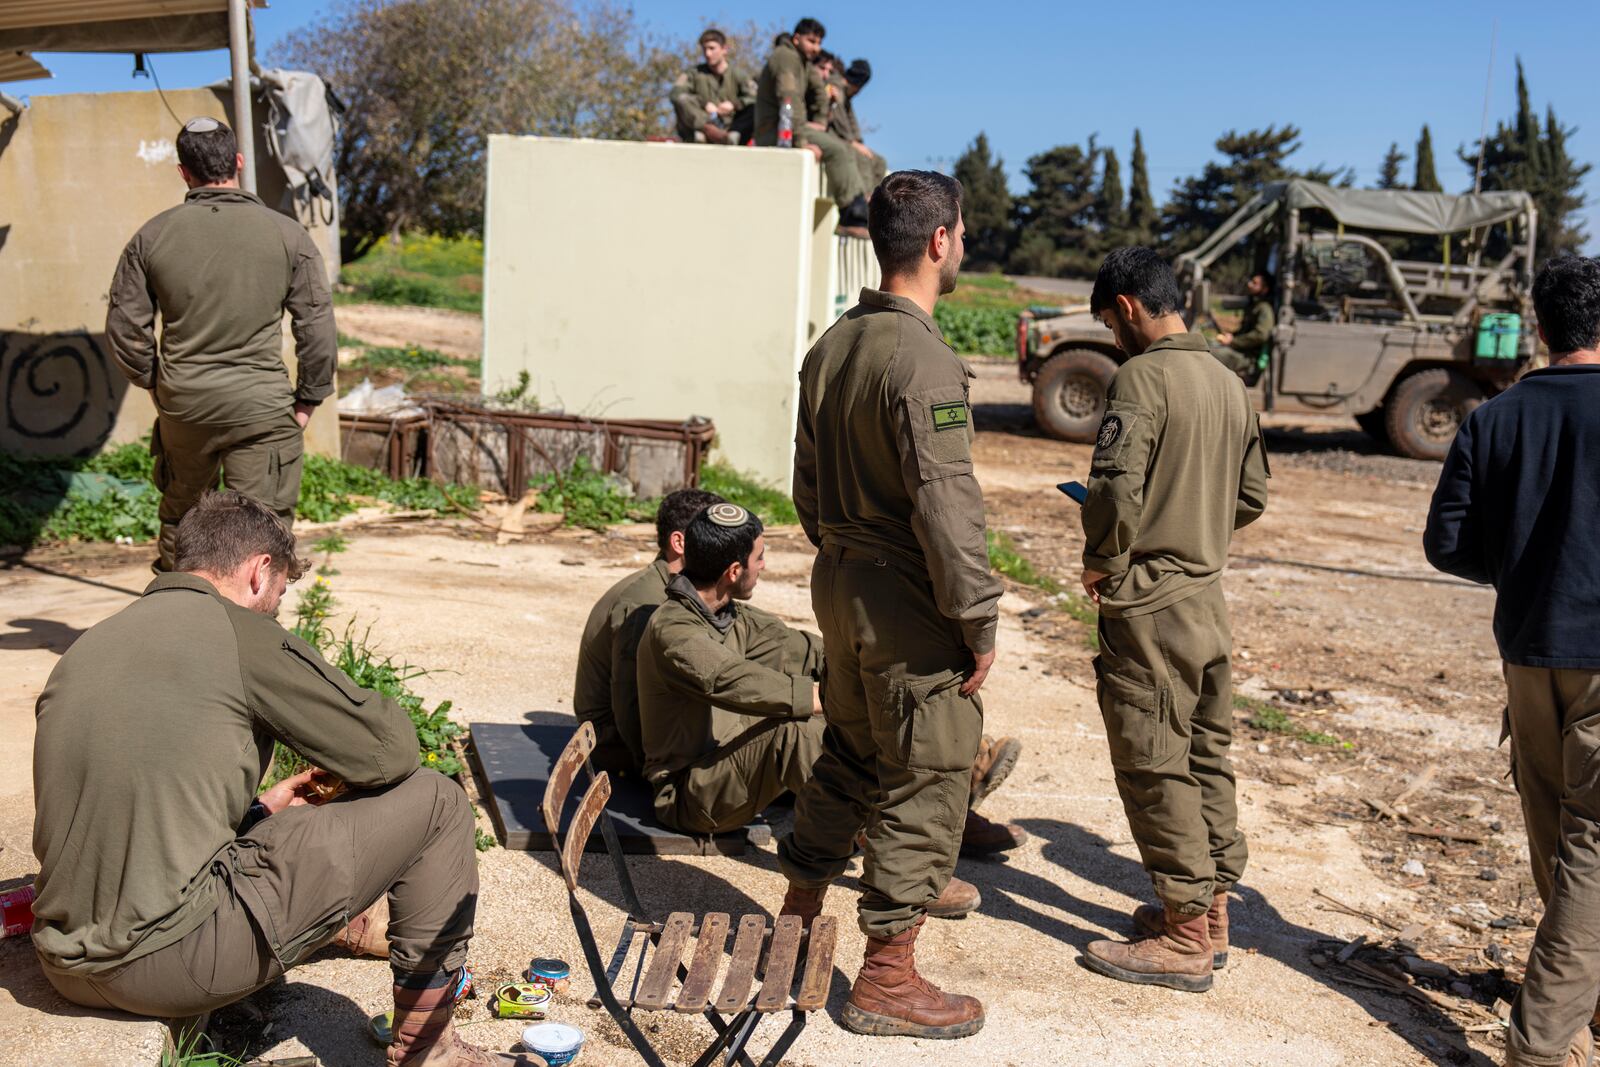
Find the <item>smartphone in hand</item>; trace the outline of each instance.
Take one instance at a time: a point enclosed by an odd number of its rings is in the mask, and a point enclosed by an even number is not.
[[[1081,506],[1085,502],[1087,494],[1087,487],[1078,481],[1071,481],[1058,484],[1056,488]]]

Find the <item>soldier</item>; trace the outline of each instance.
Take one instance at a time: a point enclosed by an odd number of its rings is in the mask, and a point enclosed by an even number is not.
[[[865,86],[871,78],[871,66],[867,59],[857,58],[843,72],[835,70],[837,96],[830,121],[829,131],[847,142],[857,154],[857,162],[869,189],[875,189],[887,174],[887,165],[884,159],[864,144],[862,129],[853,110],[853,99]]]
[[[1204,992],[1227,955],[1227,892],[1243,874],[1247,847],[1237,825],[1234,772],[1227,756],[1232,730],[1231,637],[1220,579],[1233,531],[1260,517],[1266,506],[1268,467],[1256,417],[1240,382],[1209,356],[1205,338],[1188,331],[1179,313],[1181,298],[1172,270],[1150,248],[1131,247],[1114,250],[1100,267],[1090,304],[1128,356],[1110,384],[1082,516],[1085,539],[1082,585],[1100,608],[1097,687],[1115,778],[1134,837],[1161,904],[1139,908],[1132,918],[1143,938],[1130,944],[1101,940],[1086,945],[1084,961],[1091,969],[1119,980]]]
[[[836,57],[824,49],[807,67],[806,109],[808,122],[823,127],[826,131],[830,125],[838,91],[835,82],[838,72]]]
[[[823,752],[797,802],[794,830],[779,843],[780,865],[790,884],[781,911],[811,921],[821,910],[826,889],[844,870],[857,831],[866,829],[859,922],[867,938],[865,957],[843,1013],[844,1024],[859,1033],[951,1038],[977,1033],[984,1021],[983,1005],[974,997],[946,994],[917,974],[914,951],[926,910],[952,880],[974,763],[983,742],[983,708],[978,693],[993,664],[1001,582],[989,572],[981,492],[972,471],[968,367],[942,340],[931,314],[940,295],[953,290],[962,256],[961,188],[952,178],[918,170],[891,174],[873,194],[869,227],[885,290],[863,289],[860,301],[820,338],[802,363],[793,494],[805,533],[820,549],[812,574],[812,600],[829,652],[824,681],[827,722]]]
[[[840,209],[840,226],[855,228],[867,224],[867,192],[849,146],[820,125],[807,121],[806,93],[809,82],[807,63],[821,51],[825,28],[814,18],[801,18],[791,34],[778,37],[758,80],[754,124],[755,145],[772,147],[778,144],[778,131],[782,106],[789,105],[793,123],[794,146],[806,148],[823,164],[831,194]]]
[[[453,1029],[454,990],[466,957],[479,892],[471,807],[459,785],[419,764],[416,733],[405,709],[381,693],[361,688],[273,618],[287,584],[303,570],[289,529],[264,504],[231,490],[206,494],[183,516],[175,540],[175,571],[156,577],[139,600],[87,631],[59,660],[36,704],[34,852],[40,864],[33,941],[48,981],[74,1004],[164,1018],[201,1015],[260,989],[331,941],[390,960],[395,1011],[387,1064],[444,1067],[544,1064],[543,1059],[494,1055],[460,1041]],[[277,740],[323,770],[298,773],[256,796]],[[329,774],[348,789],[315,807],[313,780]]]
[[[646,759],[645,772],[655,791],[655,814],[663,824],[691,834],[716,834],[742,827],[786,791],[797,791],[808,781],[823,745],[824,729],[817,683],[823,673],[823,640],[748,604],[766,564],[762,521],[743,508],[723,502],[701,512],[684,531],[684,568],[667,586],[668,602],[653,614],[638,650],[638,707]],[[992,792],[1014,763],[1015,742],[987,745],[972,771],[978,795]],[[967,914],[980,899],[973,888],[952,878],[942,898],[929,906],[929,915],[952,918]],[[1009,831],[974,814],[968,825],[971,848],[992,852],[1015,845]]]
[[[1241,328],[1237,333],[1219,332],[1211,349],[1213,355],[1231,370],[1238,374],[1247,386],[1253,386],[1259,377],[1269,352],[1276,320],[1272,302],[1272,278],[1265,271],[1252,274],[1247,284],[1247,294],[1251,298],[1242,318]]]
[[[678,137],[683,141],[738,145],[749,141],[754,127],[755,81],[747,76],[735,71],[730,63],[725,33],[710,27],[697,40],[705,61],[678,76],[669,97],[676,113]]]
[[[1600,515],[1595,473],[1600,467],[1600,260],[1564,254],[1547,262],[1534,280],[1532,295],[1539,334],[1550,352],[1549,367],[1529,371],[1513,387],[1474,409],[1457,432],[1440,474],[1422,541],[1430,562],[1444,572],[1495,587],[1493,631],[1503,662],[1507,698],[1500,740],[1509,740],[1512,777],[1524,813],[1533,879],[1544,909],[1506,1025],[1506,1065],[1590,1065],[1594,1044],[1589,1023],[1600,1022],[1600,945],[1595,934],[1600,905],[1600,672],[1600,579],[1595,543]]]
[[[297,219],[266,208],[259,197],[239,188],[240,157],[232,130],[213,118],[196,118],[184,125],[176,140],[180,174],[190,189],[183,202],[148,221],[128,243],[111,281],[106,331],[114,359],[134,386],[151,391],[158,414],[151,441],[156,483],[161,492],[158,572],[172,569],[177,524],[202,493],[217,486],[219,468],[228,486],[267,504],[287,523],[292,523],[302,472],[303,430],[317,404],[334,392],[337,338],[326,272],[317,248]],[[283,360],[281,324],[285,310],[292,317],[299,380],[292,390]],[[154,327],[157,311],[164,322],[158,350]]]
[[[684,531],[695,515],[723,498],[701,489],[681,489],[667,495],[659,505],[656,520],[658,556],[651,564],[614,584],[593,606],[581,636],[573,695],[574,712],[578,720],[592,722],[597,740],[591,758],[594,766],[615,776],[643,774],[645,754],[640,735],[636,665],[638,645],[653,612],[666,601],[668,582],[684,568]]]

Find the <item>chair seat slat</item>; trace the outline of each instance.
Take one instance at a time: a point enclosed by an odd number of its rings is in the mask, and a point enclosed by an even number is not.
[[[756,1000],[756,1010],[765,1013],[784,1009],[788,1004],[790,989],[795,971],[802,930],[802,919],[795,915],[785,915],[776,920],[767,958],[762,985]]]
[[[753,981],[765,934],[766,920],[763,915],[746,915],[741,918],[726,976],[715,1005],[717,1010],[725,1013],[745,1010],[747,1006]]]
[[[835,917],[820,916],[813,921],[809,936],[806,963],[795,1005],[796,1011],[809,1012],[821,1009],[826,1002],[832,971],[832,964],[837,934]]]
[[[684,1013],[698,1013],[703,1011],[708,1003],[711,990],[721,966],[731,920],[727,913],[712,913],[703,917],[691,963],[675,1005],[676,1011]]]
[[[668,1005],[671,991],[684,950],[693,927],[694,918],[691,914],[682,912],[669,915],[640,989],[634,1000],[635,1005],[646,1010],[660,1010]]]

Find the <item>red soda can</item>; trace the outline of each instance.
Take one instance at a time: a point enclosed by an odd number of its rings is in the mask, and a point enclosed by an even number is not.
[[[0,894],[0,937],[9,937],[28,934],[31,930],[34,919],[32,907],[36,894],[34,885],[28,884]]]

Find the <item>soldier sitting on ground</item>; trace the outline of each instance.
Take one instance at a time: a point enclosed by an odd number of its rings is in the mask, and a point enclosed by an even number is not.
[[[766,564],[762,521],[742,507],[721,502],[701,512],[684,530],[684,569],[667,584],[667,602],[651,617],[638,651],[638,696],[646,776],[654,787],[657,819],[685,833],[714,834],[742,827],[784,793],[804,786],[822,749],[825,723],[818,684],[824,659],[822,638],[787,626],[775,616],[748,604]],[[1014,765],[1021,744],[1010,738],[985,742],[974,765],[971,796],[980,800],[998,787]],[[1023,837],[1018,829],[990,822],[968,808],[965,844],[969,851],[992,852],[1014,847]],[[977,905],[976,889],[957,879],[929,913],[954,917]]]
[[[1264,366],[1263,356],[1269,349],[1276,320],[1272,302],[1272,278],[1267,272],[1257,272],[1248,280],[1247,291],[1250,301],[1243,315],[1240,329],[1236,332],[1219,332],[1211,349],[1213,355],[1242,378],[1247,386],[1255,385]]]
[[[678,138],[686,142],[738,145],[750,141],[754,126],[755,80],[731,67],[726,35],[717,28],[707,28],[697,40],[705,60],[679,75],[669,96],[676,114]]]
[[[723,499],[716,494],[696,488],[677,490],[663,499],[655,516],[659,554],[649,565],[613,585],[592,608],[581,637],[573,696],[576,719],[593,723],[597,741],[591,757],[594,766],[615,775],[643,775],[645,755],[640,735],[636,664],[638,645],[653,612],[667,600],[667,583],[684,568],[684,530],[695,515]]]
[[[293,535],[268,506],[231,490],[207,494],[186,512],[175,533],[175,571],[157,577],[138,600],[86,632],[59,660],[36,704],[34,850],[40,864],[33,939],[44,973],[61,995],[76,1004],[162,1018],[200,1016],[262,988],[330,942],[389,959],[395,982],[390,1067],[480,1067],[545,1064],[539,1057],[496,1055],[460,1041],[453,1029],[454,988],[466,958],[479,892],[472,812],[461,786],[420,766],[415,730],[405,709],[383,694],[361,688],[273,618],[288,584],[301,573]],[[255,795],[278,741],[316,766]],[[329,775],[347,790],[317,807],[317,780]]]

